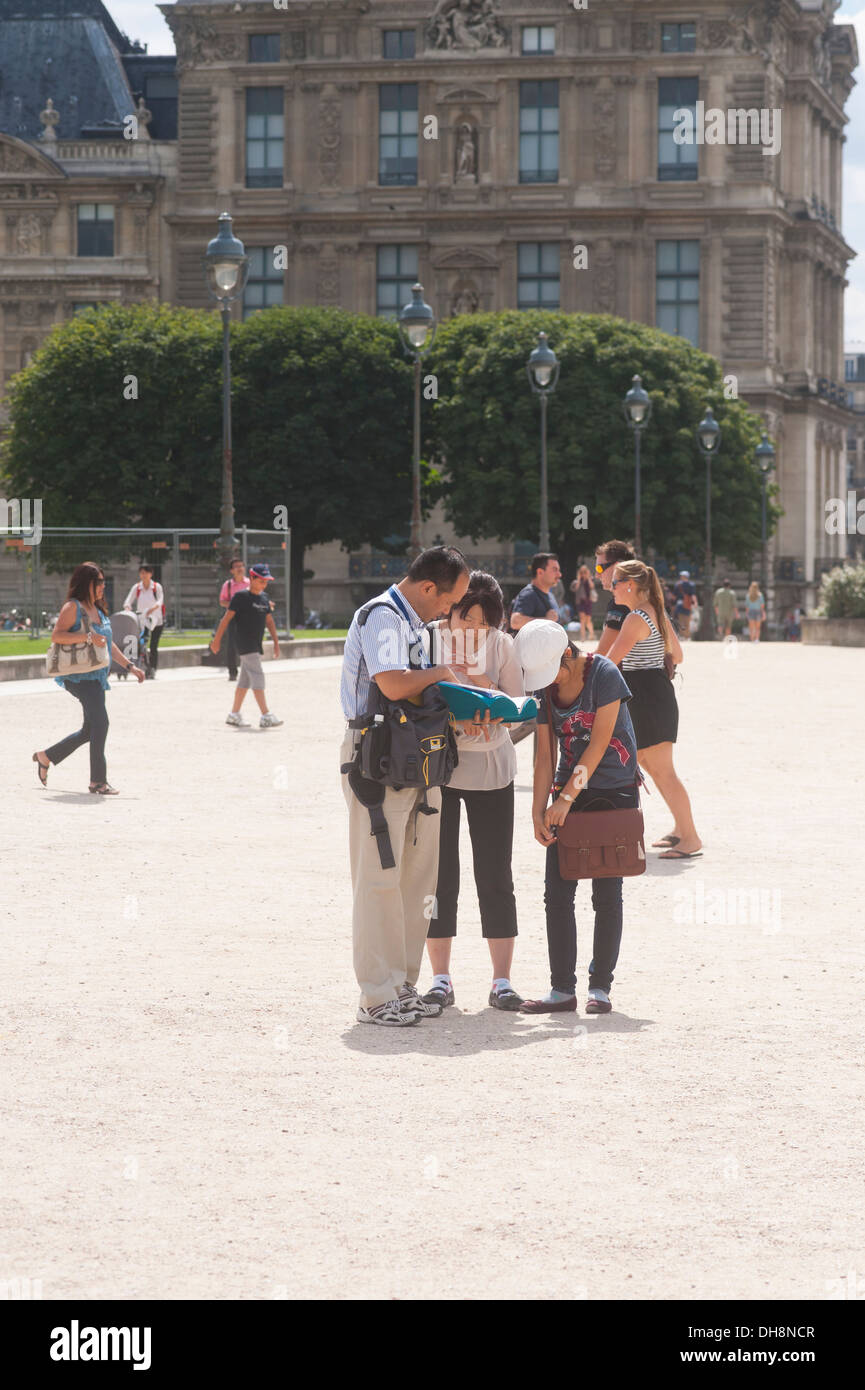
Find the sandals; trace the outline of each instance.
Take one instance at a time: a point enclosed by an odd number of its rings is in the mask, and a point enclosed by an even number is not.
[[[89,793],[107,796],[115,796],[120,793],[106,782],[95,784],[89,786]]]
[[[680,860],[689,859],[695,857],[702,857],[702,850],[691,852],[686,852],[676,849],[671,848],[658,856],[660,860]]]
[[[51,765],[50,761],[46,764],[41,762],[38,752],[34,752],[32,759],[37,764],[39,780],[43,787],[47,787],[47,779],[48,771]]]

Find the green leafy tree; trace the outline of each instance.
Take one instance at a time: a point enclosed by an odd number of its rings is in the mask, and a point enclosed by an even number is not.
[[[390,534],[407,535],[411,503],[411,367],[402,354],[395,324],[330,308],[274,308],[254,315],[244,324],[235,348],[236,392],[235,488],[239,511],[254,524],[272,526],[275,506],[286,505],[291,532],[292,622],[301,621],[304,554],[309,546],[338,539],[347,550],[368,543],[381,545]]]
[[[441,326],[425,368],[438,376],[439,399],[429,426],[428,448],[439,462],[446,512],[460,533],[473,537],[526,538],[538,535],[540,500],[539,402],[528,386],[525,364],[543,329],[562,365],[557,388],[548,405],[548,479],[551,546],[559,553],[566,571],[573,572],[578,557],[611,536],[634,535],[634,445],[620,405],[634,374],[640,374],[653,403],[652,418],[642,438],[642,542],[664,556],[703,555],[705,531],[705,469],[694,432],[709,402],[722,429],[721,451],[712,463],[713,552],[745,566],[760,543],[761,479],[752,457],[761,432],[759,422],[740,401],[725,399],[719,363],[680,338],[613,317],[532,311],[460,316]],[[574,529],[574,507],[587,508],[587,529]],[[770,502],[770,526],[780,513]]]

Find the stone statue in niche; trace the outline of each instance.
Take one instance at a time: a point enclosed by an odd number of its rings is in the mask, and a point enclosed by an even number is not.
[[[41,234],[42,228],[39,218],[31,213],[20,218],[18,225],[16,241],[18,251],[23,254],[38,254],[41,248]]]
[[[477,156],[476,133],[471,125],[466,121],[459,125],[457,132],[455,159],[455,183],[477,183]]]
[[[487,47],[500,48],[508,43],[508,34],[499,17],[495,0],[438,0],[426,29],[427,47],[435,49],[460,50],[471,51]]]
[[[475,288],[471,285],[464,285],[457,289],[451,300],[451,316],[476,313],[479,307],[479,296]]]

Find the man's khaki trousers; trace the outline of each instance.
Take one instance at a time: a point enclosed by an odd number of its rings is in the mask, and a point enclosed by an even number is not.
[[[349,814],[350,861],[353,892],[353,962],[361,993],[361,1005],[368,1008],[395,999],[406,982],[415,985],[420,972],[429,923],[432,914],[438,873],[441,788],[428,789],[427,802],[437,815],[414,814],[423,797],[420,790],[386,788],[383,806],[396,866],[388,870],[381,867],[376,838],[372,835],[369,812],[352,793],[346,774],[340,776]],[[340,765],[353,760],[356,734],[348,729],[341,746]]]

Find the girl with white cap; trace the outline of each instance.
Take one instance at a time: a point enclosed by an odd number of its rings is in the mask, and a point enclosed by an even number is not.
[[[555,833],[570,812],[638,806],[639,773],[635,738],[627,706],[631,693],[618,668],[608,658],[582,654],[560,626],[544,620],[533,620],[520,629],[514,641],[527,691],[539,692],[542,701],[538,716],[539,734],[534,774],[533,819],[536,840],[546,848],[545,905],[552,988],[545,997],[524,1002],[524,1013],[576,1011],[576,925],[574,905],[577,882],[561,879]],[[594,910],[593,954],[589,966],[588,1014],[611,1011],[610,990],[622,935],[622,878],[592,879],[592,903]],[[559,753],[554,768],[547,728],[547,694]]]

